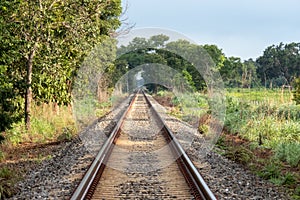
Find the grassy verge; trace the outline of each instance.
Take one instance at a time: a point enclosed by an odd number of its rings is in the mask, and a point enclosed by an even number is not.
[[[33,105],[32,109],[31,122],[31,130],[27,131],[24,126],[24,122],[22,122],[15,124],[12,129],[7,131],[3,134],[5,138],[5,142],[16,146],[23,143],[32,143],[41,144],[54,141],[66,139],[70,139],[76,132],[74,120],[72,114],[71,108],[66,106],[57,107],[55,104],[43,104],[41,105]]]
[[[26,131],[23,121],[13,125],[12,129],[0,134],[3,137],[0,146],[0,199],[6,198],[12,196],[16,191],[15,184],[22,179],[27,172],[35,168],[41,162],[46,159],[51,159],[53,153],[57,151],[60,148],[64,141],[69,141],[77,134],[77,130],[75,124],[71,107],[63,106],[58,107],[54,104],[47,104],[37,105],[33,104],[32,108],[31,123],[31,131]],[[103,115],[110,110],[111,104],[109,103],[100,103],[98,109],[95,111],[97,116]]]
[[[221,150],[220,154],[222,154],[228,158],[244,165],[259,176],[277,185],[285,187],[290,193],[293,199],[300,199],[300,106],[295,105],[292,101],[292,93],[287,90],[276,89],[272,90],[260,89],[228,89],[226,93],[226,113],[224,131],[218,141],[217,145]],[[168,113],[183,119],[182,112],[183,106],[187,104],[185,98],[176,104],[177,99],[173,96],[171,100],[174,106]],[[203,111],[209,113],[209,106],[205,95],[194,93],[194,97],[199,96],[198,106],[204,108]],[[208,129],[205,128],[209,120],[201,120],[208,115],[200,115],[199,131],[205,133]],[[168,93],[162,92],[160,96],[168,96]]]
[[[244,139],[239,136],[228,133],[223,133],[220,137],[216,145],[218,147],[215,151],[231,160],[244,165],[248,169],[262,178],[268,180],[274,184],[286,188],[286,189],[293,199],[300,199],[300,189],[299,184],[300,182],[299,165],[294,167],[290,165],[286,162],[281,161],[276,155],[272,149],[261,146],[255,146],[249,141]]]
[[[292,97],[290,91],[284,91],[280,89],[275,90],[235,89],[227,90],[227,103],[224,135],[218,140],[218,146],[224,150],[224,155],[229,158],[245,165],[250,169],[261,177],[268,180],[274,184],[283,186],[289,190],[293,199],[300,199],[299,187],[300,183],[300,108],[291,101]],[[237,142],[237,137],[242,142]]]

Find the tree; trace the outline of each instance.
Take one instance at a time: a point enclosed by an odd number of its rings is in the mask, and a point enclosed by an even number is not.
[[[161,48],[165,47],[166,40],[167,42],[169,39],[169,37],[165,35],[161,34],[159,35],[155,35],[150,37],[149,40],[150,46],[154,48]]]
[[[243,63],[242,63],[240,58],[236,57],[228,57],[224,62],[224,66],[220,69],[220,73],[225,84],[229,87],[239,87],[243,84],[242,83]]]
[[[226,59],[225,55],[222,51],[222,49],[220,49],[215,45],[206,45],[208,44],[204,45],[203,47],[211,57],[214,62],[218,71],[219,70],[224,66],[224,63]]]
[[[8,128],[10,128],[13,123],[19,121],[22,117],[23,114],[22,109],[22,102],[23,104],[22,97],[21,93],[22,94],[19,90],[17,85],[21,83],[20,82],[19,80],[15,81],[15,77],[16,75],[9,70],[6,65],[0,65],[0,123],[0,132],[4,131]]]
[[[1,23],[4,31],[1,34],[9,43],[14,45],[16,51],[19,56],[17,60],[7,66],[16,70],[15,64],[17,63],[26,74],[26,87],[21,89],[26,90],[25,101],[25,120],[27,128],[30,129],[30,105],[33,98],[37,98],[40,102],[47,102],[51,101],[61,104],[70,102],[70,94],[72,78],[83,59],[96,44],[101,42],[102,37],[107,36],[117,28],[120,24],[118,17],[121,13],[120,0],[103,1],[95,0],[81,1],[83,0],[40,0],[30,1],[15,0],[11,1],[1,1],[0,5],[1,13]],[[12,54],[7,56],[11,58]]]
[[[295,43],[285,44],[281,43],[276,46],[274,45],[267,47],[262,56],[259,57],[256,61],[259,65],[257,71],[258,76],[261,80],[263,85],[270,87],[274,86],[290,85],[295,77],[298,77],[300,74],[300,43]]]
[[[260,85],[257,82],[257,76],[256,72],[257,68],[257,64],[251,58],[243,63],[242,70],[242,83],[241,83],[243,88],[249,88],[254,86],[255,85]]]
[[[10,3],[11,9],[7,9],[7,5],[9,2],[5,1],[1,1],[0,4],[0,64],[0,132],[12,127],[11,126],[12,124],[20,120],[24,114],[22,107],[24,103],[23,100],[25,84],[25,82],[22,77],[26,75],[24,68],[19,65],[25,61],[24,59],[18,50],[20,45],[22,45],[22,41],[17,38],[11,37],[9,30],[10,29],[14,28],[15,24],[11,23],[6,23],[7,19],[5,13],[10,16],[14,10],[17,9],[17,5]]]

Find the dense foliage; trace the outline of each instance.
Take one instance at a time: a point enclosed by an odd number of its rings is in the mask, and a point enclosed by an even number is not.
[[[121,46],[118,52],[122,54],[126,52],[128,53],[117,61],[117,69],[120,68],[120,71],[126,72],[125,68],[127,65],[127,71],[137,66],[147,62],[154,62],[168,65],[184,74],[188,73],[192,76],[192,80],[191,84],[198,90],[205,88],[205,84],[202,77],[195,70],[192,64],[187,62],[185,59],[171,53],[172,49],[184,49],[183,55],[191,53],[185,49],[194,49],[200,47],[204,49],[210,56],[214,64],[213,68],[219,71],[226,86],[231,87],[250,88],[263,86],[268,87],[273,87],[290,86],[295,77],[299,76],[300,68],[299,44],[294,43],[283,45],[282,42],[279,46],[272,45],[265,50],[263,55],[256,60],[251,59],[244,61],[237,57],[226,57],[222,50],[215,45],[205,45],[201,46],[189,43],[188,41],[181,40],[168,42],[169,37],[162,35],[156,35],[148,39],[144,38],[135,38],[126,46]]]
[[[1,121],[0,132],[10,127],[12,123],[21,119],[24,113],[28,129],[30,126],[30,104],[33,98],[36,102],[45,103],[54,102],[58,104],[68,104],[71,99],[71,92],[72,80],[80,64],[89,51],[105,37],[113,33],[120,24],[119,17],[121,13],[121,0],[115,0],[108,1],[90,0],[85,1],[79,0],[70,0],[60,1],[54,0],[32,1],[13,0],[11,1],[0,1],[0,26],[1,30],[0,39],[0,69],[1,73],[0,80],[0,93],[1,97],[0,104],[0,117]],[[25,109],[22,108],[25,101]]]
[[[259,65],[258,64],[257,72],[262,84],[267,87],[276,87],[284,85],[289,85],[293,82],[294,78],[300,76],[300,43],[295,43],[285,44],[281,43],[276,46],[274,45],[270,46],[264,51],[263,55],[259,57],[256,61]]]

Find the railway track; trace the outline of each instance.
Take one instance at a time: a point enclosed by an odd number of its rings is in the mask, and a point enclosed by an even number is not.
[[[139,92],[133,96],[130,104],[105,143],[88,170],[77,188],[70,199],[171,199],[175,198],[180,199],[216,199],[174,136],[154,109],[146,94]]]

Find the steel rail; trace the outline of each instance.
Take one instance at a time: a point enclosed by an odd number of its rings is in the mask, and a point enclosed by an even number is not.
[[[193,190],[195,198],[197,199],[206,200],[215,200],[217,199],[210,189],[207,185],[203,178],[198,171],[190,159],[187,155],[182,147],[172,132],[167,126],[157,111],[152,105],[152,104],[147,96],[143,90],[142,92],[147,102],[152,108],[157,118],[163,127],[163,128],[167,134],[167,140],[169,141],[169,145],[173,148],[171,148],[177,159],[178,164],[182,166],[180,168],[185,177],[187,182],[189,183]]]
[[[147,103],[149,104],[150,108],[153,108],[154,113],[161,124],[166,133],[166,140],[168,141],[172,151],[177,158],[176,163],[177,162],[180,169],[186,180],[192,189],[195,199],[204,200],[216,200],[216,198],[209,188],[200,174],[179,143],[170,129],[168,128],[159,114],[152,105],[152,104],[146,94],[142,91]],[[95,158],[87,172],[85,174],[82,180],[76,189],[71,197],[71,200],[88,199],[92,197],[94,191],[91,191],[91,188],[95,188],[95,186],[93,187],[100,178],[105,166],[105,162],[107,161],[109,157],[115,142],[118,137],[120,132],[120,128],[122,125],[125,117],[135,101],[137,97],[136,93],[132,98],[128,107],[124,112],[107,140]]]
[[[89,199],[87,196],[90,189],[90,188],[95,180],[96,176],[100,173],[101,168],[103,168],[106,162],[113,147],[113,143],[114,143],[118,136],[119,132],[124,120],[123,120],[132,106],[137,96],[137,92],[132,98],[129,105],[120,118],[117,123],[110,135],[93,161],[88,170],[85,174],[80,183],[76,189],[73,193],[70,199],[72,200],[76,200]]]

